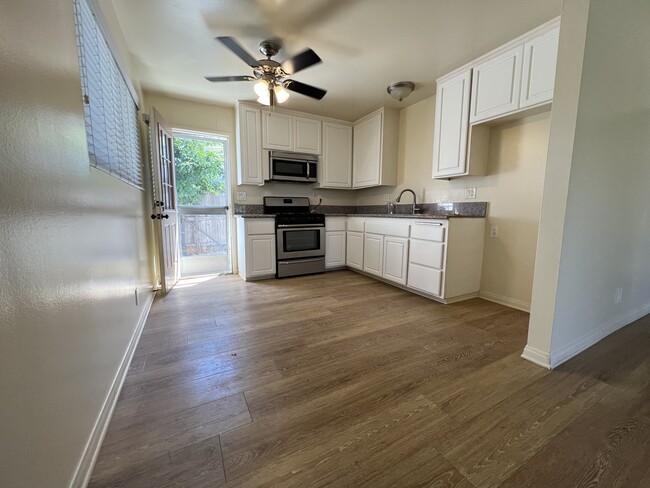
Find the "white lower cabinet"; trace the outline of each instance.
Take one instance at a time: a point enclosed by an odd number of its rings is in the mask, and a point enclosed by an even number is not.
[[[275,224],[274,219],[253,219],[237,218],[238,264],[240,276],[246,280],[275,277],[276,272],[276,247]]]
[[[408,260],[408,272],[407,287],[416,291],[425,293],[438,298],[445,302],[452,302],[476,296],[480,288],[485,222],[483,218],[458,218],[445,221],[430,221],[414,222],[411,229],[410,248]]]
[[[378,218],[367,221],[365,229],[364,246],[364,272],[378,276],[386,280],[405,285],[407,280],[407,272],[410,223],[391,218]]]
[[[326,231],[326,240],[325,265],[326,269],[342,267],[346,265],[346,231],[331,231],[333,232]]]
[[[416,264],[412,262],[409,265],[408,287],[437,296],[442,296],[442,282],[443,272],[442,270]]]
[[[346,265],[350,268],[361,270],[363,270],[364,258],[364,233],[357,231],[347,231],[346,254]]]
[[[382,276],[383,262],[383,249],[384,237],[381,235],[366,233],[364,237],[363,256],[363,270],[368,273],[380,276]]]
[[[346,264],[346,237],[347,217],[326,216],[325,225],[325,269],[345,268]]]
[[[409,239],[400,237],[385,236],[383,246],[383,278],[404,285],[407,283],[407,268],[409,249]]]

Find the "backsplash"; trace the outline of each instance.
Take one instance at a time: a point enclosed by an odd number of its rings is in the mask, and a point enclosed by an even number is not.
[[[487,213],[487,202],[440,202],[438,203],[427,203],[419,204],[421,214],[445,216],[472,217],[485,217]],[[388,214],[387,206],[385,205],[324,205],[318,206],[317,211],[329,215],[343,215],[366,214],[377,215]],[[264,213],[264,206],[256,204],[234,204],[235,215],[259,215]],[[394,213],[399,214],[411,214],[412,210],[412,204],[397,204]]]

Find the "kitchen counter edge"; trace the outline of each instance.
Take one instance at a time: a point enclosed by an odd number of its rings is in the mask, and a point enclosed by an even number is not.
[[[329,214],[325,213],[326,217],[350,217],[373,218],[396,218],[405,219],[428,220],[434,219],[439,220],[446,220],[452,218],[486,218],[482,216],[466,215],[445,215],[423,214],[342,214]],[[276,214],[235,214],[235,217],[240,217],[245,219],[274,218]]]

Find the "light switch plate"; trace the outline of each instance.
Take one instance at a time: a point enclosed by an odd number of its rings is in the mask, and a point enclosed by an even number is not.
[[[247,196],[246,192],[237,192],[237,200],[240,201],[245,201]]]

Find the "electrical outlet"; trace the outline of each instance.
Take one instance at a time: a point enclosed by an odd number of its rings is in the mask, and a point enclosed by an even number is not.
[[[468,199],[475,199],[476,197],[477,188],[475,187],[465,188],[465,198]]]
[[[237,200],[241,201],[245,201],[247,196],[246,192],[237,192]]]
[[[616,304],[620,304],[622,301],[623,289],[620,287],[619,286],[616,290],[615,297],[615,302]]]
[[[384,202],[388,202],[392,201],[392,194],[390,193],[385,193],[384,192],[383,197]]]
[[[499,234],[498,225],[492,225],[490,229],[490,234],[489,234],[491,238],[498,238]]]
[[[136,287],[135,291],[134,296],[135,294],[135,304],[136,306],[139,305],[139,301],[138,290]]]

